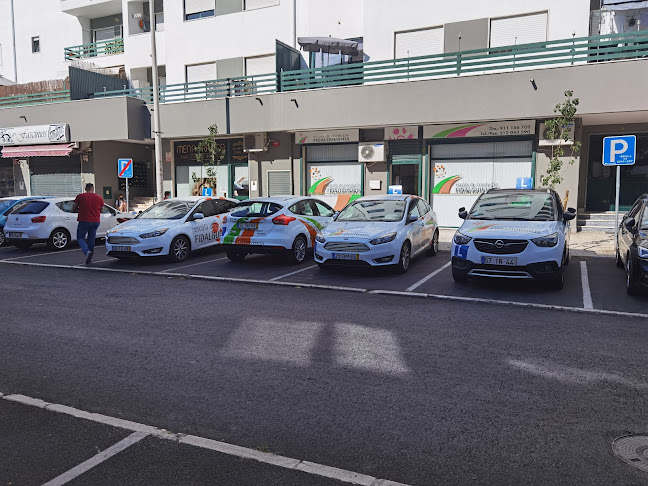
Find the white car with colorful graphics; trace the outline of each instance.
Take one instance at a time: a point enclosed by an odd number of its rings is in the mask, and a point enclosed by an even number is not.
[[[106,243],[107,255],[121,259],[167,255],[172,262],[181,262],[187,259],[191,251],[220,244],[223,232],[222,225],[225,214],[237,205],[238,200],[195,196],[194,197],[174,198],[159,202],[141,213],[135,218],[119,225],[108,232]]]
[[[248,253],[282,253],[288,256],[292,263],[299,264],[304,261],[308,250],[312,248],[316,236],[321,229],[331,222],[335,213],[331,207],[318,199],[307,197],[284,196],[250,199],[242,202],[226,216],[223,241],[228,258],[233,261],[242,261]]]
[[[565,267],[569,262],[569,248],[570,222],[576,215],[574,208],[564,211],[561,200],[555,191],[547,189],[528,190],[512,189],[488,190],[480,196],[468,213],[463,207],[459,211],[459,217],[466,220],[454,236],[452,246],[452,273],[455,281],[461,282],[470,277],[493,277],[515,279],[535,279],[547,282],[552,288],[561,289],[564,284]]]
[[[416,196],[408,195],[363,196],[350,203],[336,216],[335,220],[323,229],[317,237],[314,255],[315,260],[321,268],[330,265],[383,266],[394,265],[399,272],[407,272],[412,258],[421,254],[436,255],[438,251],[439,231],[436,216],[427,202]]]

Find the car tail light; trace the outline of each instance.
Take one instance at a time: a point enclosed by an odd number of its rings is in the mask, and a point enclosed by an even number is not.
[[[119,223],[123,223],[130,220],[130,218],[126,218],[121,217],[117,218],[117,222]]]
[[[227,216],[224,216],[222,221],[224,225],[226,222],[227,224]]]
[[[285,215],[280,215],[272,219],[272,222],[277,225],[287,225],[291,222],[296,220],[296,218],[287,216]]]
[[[32,217],[31,220],[34,223],[42,223],[46,221],[46,216],[35,216],[37,217]]]

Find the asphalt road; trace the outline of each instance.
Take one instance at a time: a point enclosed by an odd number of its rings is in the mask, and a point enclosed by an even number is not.
[[[13,265],[0,265],[3,317],[0,321],[0,394],[20,394],[173,431],[207,438],[413,485],[499,484],[648,485],[648,476],[615,458],[610,443],[621,435],[647,433],[648,412],[646,408],[648,319],[534,308],[324,290]],[[0,400],[0,446],[13,454],[0,454],[1,484],[39,484],[92,453],[127,436],[126,432],[65,419],[66,425],[47,424],[61,418],[60,414],[13,404],[9,411]],[[220,461],[202,451],[147,437],[69,484],[337,484],[315,476],[285,477],[269,466],[257,470],[229,456]],[[66,444],[70,441],[84,448],[83,453]]]

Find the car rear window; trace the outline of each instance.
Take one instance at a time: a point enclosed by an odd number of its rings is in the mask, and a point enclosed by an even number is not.
[[[231,216],[236,217],[264,217],[272,215],[282,209],[282,206],[276,203],[270,202],[252,201],[254,202],[245,202],[240,204],[232,211]]]
[[[18,210],[13,213],[22,214],[40,214],[50,203],[39,201],[34,201],[26,204],[18,208]]]

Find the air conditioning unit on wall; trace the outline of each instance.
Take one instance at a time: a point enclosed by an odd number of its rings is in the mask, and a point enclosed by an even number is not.
[[[256,133],[252,134],[244,135],[243,144],[244,145],[243,150],[246,152],[260,152],[267,151],[268,141],[267,137],[265,133]]]
[[[540,123],[540,127],[539,146],[553,146],[561,144],[564,145],[570,145],[574,143],[563,139],[550,139],[547,134],[547,128],[545,123]],[[568,127],[569,138],[573,140],[575,133],[575,127],[574,123],[570,123]]]
[[[387,144],[383,142],[373,142],[371,143],[360,143],[358,149],[358,158],[359,162],[385,162],[387,155]]]

